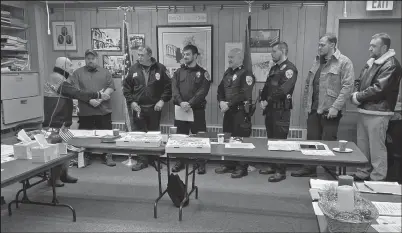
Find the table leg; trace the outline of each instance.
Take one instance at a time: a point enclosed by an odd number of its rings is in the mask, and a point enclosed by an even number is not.
[[[342,167],[342,175],[346,175],[346,167]]]
[[[26,189],[28,189],[41,183],[48,180],[48,179],[46,175],[46,171],[43,176],[38,176],[42,178],[42,179],[32,184],[29,183],[29,180],[27,180],[26,185],[27,186]],[[19,200],[19,197],[20,193],[24,191],[24,188],[23,188],[19,190],[16,195],[15,199],[18,200]],[[14,203],[16,204],[16,208],[19,208],[18,203],[19,202]],[[22,181],[23,186],[24,185],[24,181]],[[27,199],[26,195],[25,193],[25,196]]]
[[[182,211],[184,203],[188,200],[188,178],[189,174],[188,172],[189,160],[187,159],[185,159],[185,197],[181,203],[180,205],[179,212],[179,221],[182,221]]]
[[[24,195],[21,201],[17,199],[10,202],[8,206],[9,217],[10,216],[12,215],[11,207],[12,203],[31,204],[37,205],[52,206],[56,206],[65,207],[69,208],[72,212],[73,216],[73,222],[76,222],[76,213],[74,208],[69,205],[65,204],[60,204],[57,198],[56,192],[55,181],[56,180],[52,179],[52,195],[53,193],[52,201],[51,203],[37,202],[30,201],[27,196],[27,189],[31,187],[26,184],[29,184],[26,179],[23,183],[23,193]],[[52,175],[54,173],[54,169],[52,167],[51,172]]]
[[[159,195],[157,199],[155,200],[154,205],[154,218],[157,218],[157,205],[159,201],[167,192],[167,187],[162,193],[161,176],[161,169],[158,169],[158,176],[159,190]],[[169,158],[167,155],[167,164],[166,162],[167,168],[167,174],[169,178],[170,170]],[[158,158],[158,168],[160,167],[160,162],[161,158],[159,156]]]
[[[1,196],[1,205],[7,204],[6,203],[4,197],[5,196]]]

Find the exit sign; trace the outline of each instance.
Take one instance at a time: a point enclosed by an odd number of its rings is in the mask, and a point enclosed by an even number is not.
[[[366,10],[369,11],[376,11],[389,10],[393,10],[393,2],[395,1],[367,1]]]

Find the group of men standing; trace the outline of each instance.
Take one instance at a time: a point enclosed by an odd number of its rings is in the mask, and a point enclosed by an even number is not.
[[[337,40],[335,34],[328,33],[318,40],[318,53],[311,68],[308,72],[305,85],[303,107],[307,114],[307,140],[337,140],[338,127],[346,101],[350,101],[358,106],[357,145],[368,158],[370,165],[358,171],[354,179],[367,180],[384,180],[387,172],[387,151],[385,145],[385,137],[389,121],[393,115],[400,87],[401,67],[395,56],[395,52],[390,48],[391,40],[387,34],[381,33],[373,36],[369,48],[371,57],[356,81],[352,62],[336,48]],[[207,130],[205,117],[206,99],[210,88],[211,76],[206,70],[197,64],[198,48],[193,45],[188,45],[183,48],[184,62],[171,78],[165,66],[157,62],[152,56],[152,50],[147,46],[138,48],[138,60],[130,69],[123,82],[123,94],[132,112],[134,131],[160,131],[161,112],[164,104],[173,98],[173,103],[184,111],[192,110],[194,117],[192,122],[174,120],[178,134],[196,134]],[[265,116],[265,123],[268,139],[286,139],[289,131],[293,92],[298,74],[296,66],[287,58],[288,46],[285,42],[276,42],[272,49],[272,66],[258,100]],[[255,82],[253,74],[243,66],[243,51],[234,48],[228,55],[229,65],[218,87],[217,96],[220,111],[224,114],[223,125],[223,133],[231,133],[231,137],[242,137],[239,126],[247,114],[246,106],[252,103],[252,93]],[[87,50],[85,54],[86,66],[75,71],[69,82],[78,89],[93,91],[103,97],[79,102],[79,129],[111,129],[111,105],[108,97],[115,89],[110,73],[105,69],[95,65],[97,55],[95,51]],[[231,178],[240,178],[247,175],[248,163],[228,163],[216,169],[216,173],[232,173]],[[261,174],[273,174],[267,181],[276,182],[286,179],[286,165],[270,164],[267,168],[259,170]],[[131,168],[134,172],[155,164],[151,156],[139,156],[136,164]],[[293,172],[291,176],[316,176],[316,168],[312,166],[304,166],[299,171]],[[183,162],[179,159],[171,170],[177,172],[185,168]],[[105,163],[110,166],[115,165],[110,155],[106,155]],[[205,171],[205,161],[199,165],[198,173],[204,175]]]

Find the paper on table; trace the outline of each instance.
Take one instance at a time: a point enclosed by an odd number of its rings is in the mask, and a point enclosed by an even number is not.
[[[401,211],[401,203],[382,202],[372,202],[379,212],[379,215],[394,216],[402,216]]]
[[[253,149],[256,147],[252,144],[254,143],[227,143],[226,145],[225,143],[225,148],[231,148],[246,149]]]
[[[175,105],[175,119],[178,120],[183,121],[194,122],[194,117],[193,110],[191,108],[186,112],[179,106]]]
[[[313,207],[315,215],[318,216],[322,216],[324,215],[318,204],[318,202],[312,202]]]
[[[401,192],[402,186],[400,185],[396,182],[381,182],[369,181],[365,181],[363,182],[377,193],[388,193],[397,195],[401,195]]]
[[[13,157],[1,157],[1,163],[3,163],[15,160],[17,160]]]
[[[113,130],[70,130],[70,131],[74,136],[75,137],[79,138],[83,138],[92,137],[90,138],[98,137],[102,137],[108,135],[113,135]]]
[[[34,135],[34,137],[41,147],[45,147],[48,146],[48,143],[43,134],[36,134],[38,135]]]
[[[295,141],[275,141],[269,140],[267,144],[268,146],[268,150],[275,151],[300,151],[300,143]]]
[[[17,138],[23,142],[31,142],[32,140],[27,134],[24,129],[23,129],[19,131],[17,135]]]
[[[312,156],[335,156],[335,155],[332,151],[328,150],[299,150],[303,153],[301,154]]]
[[[401,232],[401,225],[396,225],[392,224],[390,225],[372,225],[373,228],[378,232]]]
[[[382,216],[379,216],[376,221],[380,224],[388,224],[401,225],[402,219],[401,217]]]

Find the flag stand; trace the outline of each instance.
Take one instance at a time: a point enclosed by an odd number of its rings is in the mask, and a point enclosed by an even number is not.
[[[124,52],[125,60],[125,69],[124,69],[121,81],[122,81],[122,84],[128,73],[128,69],[129,69],[132,63],[131,64],[131,59],[129,46],[128,33],[128,29],[126,20],[127,12],[131,12],[134,11],[133,7],[122,7],[120,6],[116,9],[124,11],[123,28],[123,43],[125,54]],[[132,127],[131,122],[132,112],[128,110],[131,108],[126,104],[128,103],[123,103],[123,109],[125,113],[125,122],[126,128],[128,132],[132,131]],[[131,167],[136,164],[136,163],[135,159],[133,162],[132,158],[132,154],[128,154],[128,159],[122,162],[125,166],[130,167]]]

